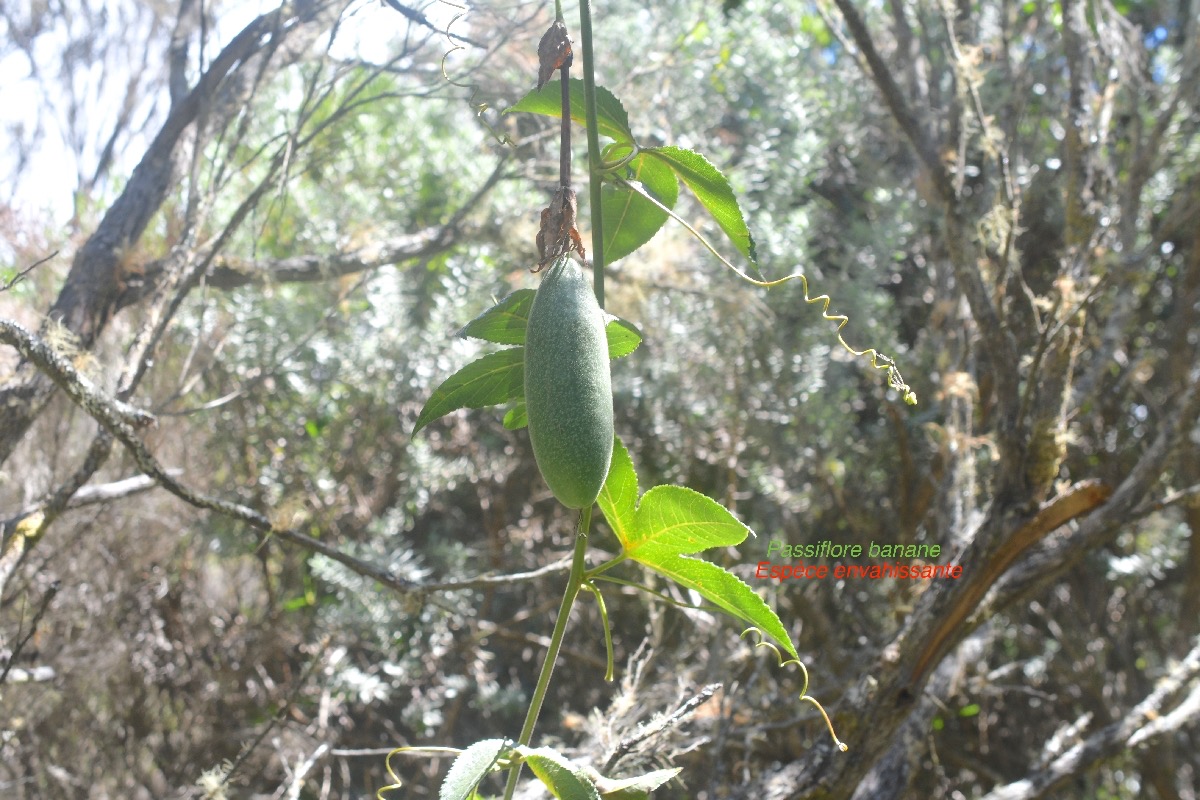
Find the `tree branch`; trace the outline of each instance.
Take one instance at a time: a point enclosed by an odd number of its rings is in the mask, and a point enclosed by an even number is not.
[[[1000,612],[1004,608],[1032,594],[1063,575],[1088,553],[1105,543],[1133,516],[1160,476],[1172,452],[1187,440],[1200,415],[1200,375],[1193,375],[1189,386],[1177,399],[1154,440],[1103,506],[1086,518],[1072,532],[1026,552],[1017,564],[992,588],[968,621],[968,626],[976,625]]]
[[[284,2],[275,10],[257,17],[237,34],[208,67],[194,88],[174,105],[114,204],[110,206],[92,235],[79,250],[49,315],[77,336],[83,349],[90,349],[118,308],[123,291],[124,258],[140,239],[146,227],[172,189],[186,130],[211,113],[214,102],[240,72],[254,68],[254,56],[277,49],[282,41],[302,30],[310,33],[310,23],[338,10],[330,0],[318,0],[294,5]],[[47,373],[21,367],[16,377],[0,390],[0,463],[4,463],[53,393],[54,386],[45,379]],[[230,116],[241,112],[240,104],[227,104]],[[258,64],[259,78],[265,67]]]
[[[29,266],[21,270],[9,280],[0,285],[0,292],[7,291],[19,283],[38,267],[54,258],[59,254],[57,250],[40,259]]]
[[[1071,779],[1105,759],[1179,729],[1188,723],[1196,723],[1200,709],[1200,685],[1194,686],[1188,694],[1172,711],[1165,713],[1165,703],[1186,684],[1200,675],[1200,642],[1177,664],[1151,693],[1120,720],[1096,732],[1042,768],[1017,781],[995,789],[986,795],[983,800],[1032,800],[1045,796]]]
[[[27,360],[36,366],[59,386],[70,395],[72,399],[93,417],[103,413],[122,424],[135,428],[142,428],[155,424],[156,420],[152,414],[116,399],[106,397],[93,382],[77,370],[68,360],[45,341],[14,322],[0,319],[0,341],[13,346]]]
[[[945,239],[954,273],[984,339],[983,353],[989,354],[988,367],[996,377],[996,389],[1005,427],[999,431],[998,442],[1006,469],[998,485],[997,495],[1003,499],[1013,490],[1024,464],[1022,425],[1017,414],[1020,401],[1020,385],[1015,344],[1002,325],[996,306],[980,274],[977,255],[970,243],[976,239],[963,215],[950,175],[940,157],[939,145],[928,131],[922,128],[874,43],[870,33],[851,0],[834,0],[869,68],[869,75],[904,135],[909,141],[928,174],[945,212],[946,228]]]
[[[958,592],[949,607],[938,612],[936,627],[926,638],[909,679],[911,686],[923,684],[924,675],[930,668],[941,660],[951,642],[960,640],[964,631],[962,624],[976,608],[991,586],[1004,575],[1018,558],[1051,533],[1070,521],[1088,513],[1107,500],[1113,490],[1098,481],[1083,481],[1045,504],[1036,515],[1007,536],[982,567],[968,576],[969,584],[965,591]]]
[[[438,591],[446,591],[516,583],[534,579],[564,570],[564,564],[554,563],[530,572],[505,576],[484,576],[468,580],[423,584],[405,579],[380,566],[355,557],[297,530],[277,526],[265,515],[249,507],[203,494],[183,484],[174,477],[179,471],[164,469],[137,434],[133,422],[143,425],[154,417],[99,391],[68,362],[35,336],[14,323],[0,319],[0,340],[17,348],[42,370],[76,403],[126,448],[144,473],[158,485],[190,505],[236,519],[261,532],[324,555],[356,572],[398,592],[419,596]],[[40,514],[17,521],[18,534],[22,524],[39,535],[49,520]],[[25,538],[31,543],[37,538],[31,535]]]
[[[421,11],[402,4],[395,0],[384,0],[389,6],[410,20],[429,29],[442,34],[448,37],[480,48],[485,46],[476,41],[449,31],[440,29],[433,25]]]
[[[858,48],[866,59],[873,80],[889,109],[905,136],[910,141],[923,165],[928,172],[939,199],[947,206],[955,201],[952,182],[940,157],[938,145],[930,133],[922,128],[905,99],[902,90],[893,77],[893,72],[882,59],[864,22],[851,0],[834,0],[842,15]]]

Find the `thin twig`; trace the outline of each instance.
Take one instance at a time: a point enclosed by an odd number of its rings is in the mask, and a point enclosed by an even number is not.
[[[33,264],[17,273],[14,277],[0,286],[0,292],[6,291],[13,287],[34,270],[38,267],[54,258],[60,252],[56,250],[50,254],[35,262]]]
[[[723,685],[719,683],[712,683],[705,686],[696,694],[681,704],[668,715],[638,730],[618,743],[605,761],[602,773],[607,773],[615,767],[623,757],[634,749],[637,745],[662,732],[681,723],[701,705],[709,700]]]
[[[318,645],[312,660],[308,663],[281,706],[268,722],[256,738],[248,745],[244,747],[222,778],[221,785],[227,785],[234,774],[246,761],[250,755],[283,718],[292,707],[296,699],[322,658],[332,639],[327,634]]]
[[[3,685],[25,645],[35,636],[41,620],[60,588],[59,581],[54,581],[42,596],[40,603],[32,618],[28,631],[18,638],[7,658],[0,673],[0,685]]]

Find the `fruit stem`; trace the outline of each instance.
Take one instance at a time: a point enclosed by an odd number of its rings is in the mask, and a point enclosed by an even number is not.
[[[602,168],[598,128],[597,100],[592,41],[592,30],[589,0],[580,0],[580,28],[589,167],[588,179],[590,192],[591,244],[594,291],[599,305],[603,309],[605,305],[604,276],[604,258],[601,179]]]
[[[543,703],[545,699],[572,609],[585,578],[585,561],[588,534],[590,527],[592,507],[580,510],[571,570],[550,641],[528,711],[518,741],[519,745],[529,745]],[[503,800],[513,800],[523,765],[519,763],[509,774]]]

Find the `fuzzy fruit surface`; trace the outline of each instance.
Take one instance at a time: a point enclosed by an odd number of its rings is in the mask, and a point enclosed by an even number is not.
[[[535,297],[527,322],[524,381],[529,433],[537,465],[555,497],[567,507],[577,509],[591,506],[598,496],[610,466],[614,436],[612,390],[604,319],[587,276],[570,258],[557,259],[545,275]]]

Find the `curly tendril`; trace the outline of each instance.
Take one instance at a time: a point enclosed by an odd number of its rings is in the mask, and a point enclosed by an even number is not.
[[[448,73],[447,62],[450,56],[459,51],[466,49],[465,45],[456,42],[451,34],[451,29],[457,22],[468,14],[469,10],[467,6],[451,0],[439,0],[437,1],[458,11],[447,24],[443,33],[450,48],[443,54],[440,64],[441,73],[446,82],[453,86],[470,92],[467,101],[475,114],[499,145],[516,147],[516,143],[505,133],[498,130],[482,116],[491,108],[487,102],[476,100],[481,91],[478,83],[467,83],[453,79]]]
[[[809,674],[803,662],[796,658],[785,660],[782,653],[774,643],[768,641],[763,638],[763,632],[758,628],[752,626],[743,631],[740,638],[744,638],[747,633],[753,632],[758,634],[759,640],[755,643],[755,647],[767,647],[776,654],[779,668],[794,664],[798,666],[803,676],[803,686],[799,697],[800,701],[807,701],[817,708],[824,720],[834,743],[842,753],[848,751],[849,747],[838,738],[835,732],[830,718],[821,704],[813,697],[808,694]]]
[[[827,294],[811,297],[807,276],[799,271],[771,281],[756,280],[726,259],[700,232],[638,184],[617,178],[614,183],[635,192],[656,206],[686,229],[715,257],[726,267],[748,283],[764,288],[771,288],[796,279],[801,281],[804,302],[809,304],[822,303],[821,315],[823,319],[838,323],[835,333],[839,342],[845,350],[857,357],[869,357],[871,366],[878,370],[886,370],[889,386],[898,392],[907,405],[917,405],[917,395],[904,380],[894,360],[874,348],[858,350],[847,343],[840,331],[850,322],[846,315],[828,313],[832,300]]]
[[[396,748],[389,752],[385,760],[385,768],[389,779],[392,783],[379,788],[375,794],[376,800],[388,800],[385,793],[403,788],[403,782],[394,769],[391,762],[392,757],[399,754],[410,754],[425,753],[437,755],[451,755],[458,756],[464,751],[460,748],[433,746],[407,746]],[[511,763],[511,759],[503,755],[512,740],[505,738],[502,746],[498,751],[489,768],[499,765],[502,769]]]

